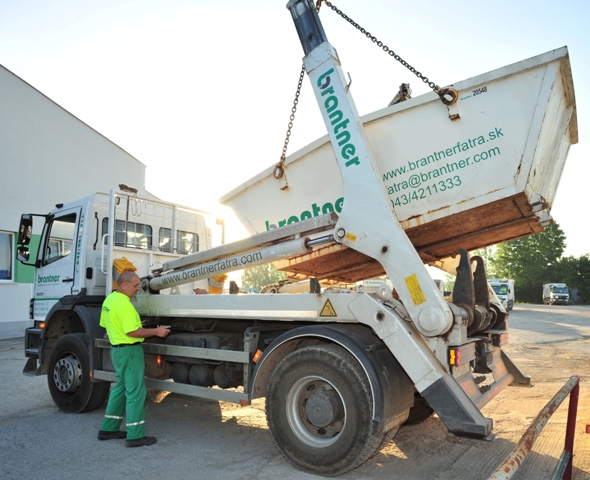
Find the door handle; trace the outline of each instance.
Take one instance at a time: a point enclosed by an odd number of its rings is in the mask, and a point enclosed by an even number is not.
[[[61,281],[64,283],[66,283],[73,282],[73,278],[65,278]]]

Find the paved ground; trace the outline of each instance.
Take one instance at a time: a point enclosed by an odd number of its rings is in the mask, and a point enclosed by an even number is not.
[[[41,478],[48,479],[112,478],[173,479],[268,479],[297,480],[321,478],[295,470],[277,452],[268,434],[262,400],[248,407],[150,391],[147,405],[148,433],[159,437],[156,446],[131,450],[125,448],[122,441],[97,442],[96,435],[104,410],[78,415],[64,415],[53,405],[44,377],[31,378],[20,374],[25,363],[21,341],[0,341],[0,465],[2,478],[11,479]],[[508,353],[518,366],[534,379],[535,387],[530,389],[508,388],[483,410],[484,415],[494,418],[496,440],[489,442],[453,437],[435,415],[418,426],[403,427],[394,440],[379,453],[356,470],[340,477],[344,479],[437,479],[441,480],[486,479],[510,451],[537,413],[573,373],[582,377],[575,448],[574,479],[590,479],[590,435],[585,433],[585,426],[590,423],[590,397],[585,386],[590,378],[590,307],[517,306],[511,317],[511,346]],[[516,479],[548,478],[563,448],[567,405],[563,405],[550,420]]]

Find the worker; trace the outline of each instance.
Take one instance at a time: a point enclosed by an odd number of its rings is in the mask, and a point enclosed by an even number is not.
[[[103,302],[100,323],[106,329],[111,346],[111,357],[115,372],[115,383],[111,390],[105,414],[98,435],[98,440],[105,440],[126,438],[126,447],[150,446],[157,442],[154,436],[145,436],[145,409],[146,389],[144,377],[144,353],[141,344],[145,338],[154,336],[165,337],[170,333],[170,326],[160,326],[156,328],[143,328],[139,315],[130,300],[137,294],[140,288],[140,279],[136,273],[128,271],[120,275],[117,290],[111,293]],[[126,413],[126,431],[119,430],[123,417]]]

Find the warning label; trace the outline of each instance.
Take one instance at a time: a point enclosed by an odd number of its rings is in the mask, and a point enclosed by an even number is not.
[[[324,305],[320,313],[320,317],[337,317],[337,315],[329,299],[328,299]]]
[[[425,297],[418,280],[416,273],[404,279],[411,296],[413,302],[416,307],[426,301]]]

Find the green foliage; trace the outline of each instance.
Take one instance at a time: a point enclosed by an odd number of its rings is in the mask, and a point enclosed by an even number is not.
[[[590,302],[590,255],[586,254],[577,258],[570,256],[561,258],[557,263],[552,271],[551,277],[554,282],[566,283],[570,289],[577,289],[580,303],[586,304]]]
[[[544,232],[504,243],[498,246],[494,267],[496,275],[500,277],[511,278],[515,280],[515,296],[520,301],[538,303],[542,302],[542,284],[559,280],[551,278],[556,270],[556,265],[565,250],[565,235],[557,223],[547,228]]]
[[[286,278],[286,274],[277,270],[272,264],[264,264],[261,265],[245,269],[242,275],[242,286],[245,287],[257,288],[259,289],[265,286],[277,283]]]

